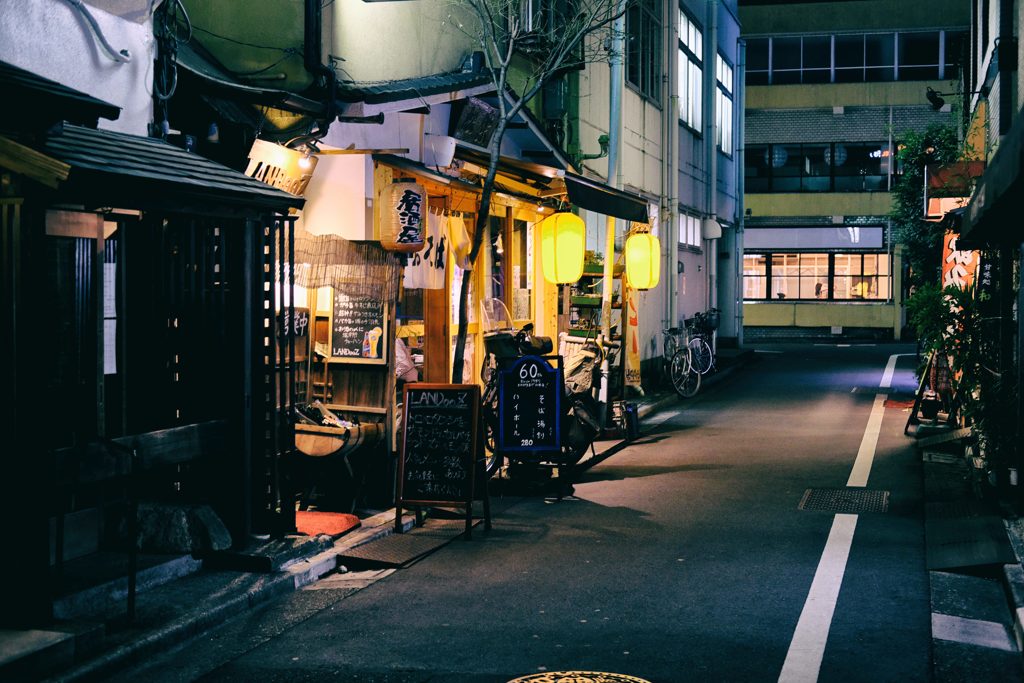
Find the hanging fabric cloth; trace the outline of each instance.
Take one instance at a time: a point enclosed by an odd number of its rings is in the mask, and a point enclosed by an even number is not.
[[[469,257],[472,246],[471,240],[464,219],[461,215],[453,215],[449,217],[448,224],[451,250],[454,262],[458,267],[464,270],[468,269],[470,265]]]
[[[448,257],[447,219],[443,215],[430,211],[427,216],[427,227],[423,250],[409,255],[404,274],[404,287],[408,289],[443,289],[446,262]]]

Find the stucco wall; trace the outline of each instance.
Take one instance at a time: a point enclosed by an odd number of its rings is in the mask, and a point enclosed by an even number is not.
[[[932,0],[928,2],[893,2],[889,0],[862,0],[857,2],[796,3],[782,6],[772,3],[740,7],[740,19],[746,36],[788,33],[828,32],[840,26],[849,31],[887,30],[923,27],[941,28],[950,27],[967,27],[970,23],[971,3],[960,0]]]
[[[155,46],[149,21],[141,23],[120,18],[97,8],[89,8],[107,40],[115,50],[127,49],[133,57],[129,63],[118,63],[109,58],[82,15],[68,3],[51,0],[20,0],[0,3],[0,60],[58,82],[120,107],[121,115],[116,121],[100,120],[101,128],[145,136],[152,117],[152,68]]]
[[[420,0],[416,2],[336,2],[333,20],[333,39],[328,43],[330,52],[345,59],[338,65],[341,78],[357,81],[393,80],[446,72],[458,69],[464,58],[473,51],[482,49],[474,38],[473,21],[468,12],[449,0]]]
[[[828,327],[832,326],[882,328],[892,328],[896,325],[897,307],[892,303],[832,303],[824,304],[810,303],[758,302],[744,304],[744,325],[763,327]]]
[[[755,218],[767,216],[866,216],[889,215],[893,201],[889,192],[868,192],[864,193],[783,193],[747,194],[745,198],[746,208],[750,210],[750,216]]]

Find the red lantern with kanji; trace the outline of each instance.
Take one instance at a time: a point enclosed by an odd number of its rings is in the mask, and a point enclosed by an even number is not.
[[[380,243],[387,250],[408,253],[420,251],[423,247],[426,227],[426,204],[427,198],[425,188],[416,182],[408,181],[398,181],[387,186],[381,191],[380,202]]]

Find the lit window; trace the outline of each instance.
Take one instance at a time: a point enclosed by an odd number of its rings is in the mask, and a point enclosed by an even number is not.
[[[717,85],[716,96],[716,143],[721,152],[732,155],[733,133],[733,103],[732,99],[733,85],[733,69],[724,59],[721,55],[717,55],[716,74]]]
[[[699,132],[702,126],[702,83],[703,77],[701,56],[703,47],[701,31],[684,13],[680,12],[678,59],[679,120]]]

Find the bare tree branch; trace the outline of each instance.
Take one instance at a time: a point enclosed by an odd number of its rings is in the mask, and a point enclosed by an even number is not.
[[[472,272],[487,232],[490,207],[503,139],[509,125],[548,82],[568,66],[586,62],[605,61],[609,58],[608,41],[593,39],[606,32],[611,37],[612,25],[635,0],[552,0],[527,6],[524,0],[451,0],[449,15],[460,30],[480,45],[497,93],[499,118],[488,143],[489,160],[469,256],[470,268],[463,278],[459,301],[459,325],[453,364],[452,381],[457,384],[470,379],[463,377],[464,355],[468,324],[468,300]],[[516,73],[526,78],[520,94],[511,103],[507,97],[510,72],[518,66]],[[472,17],[475,35],[457,19],[462,16]],[[527,17],[520,13],[524,8],[540,10],[538,14]]]

